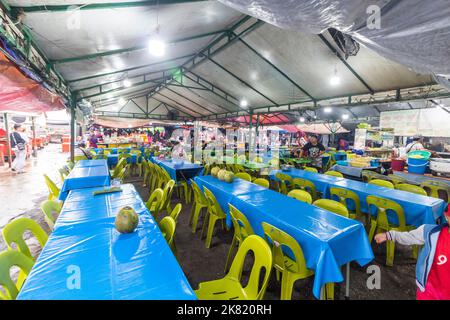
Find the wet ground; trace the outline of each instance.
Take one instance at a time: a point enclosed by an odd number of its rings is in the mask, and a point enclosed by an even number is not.
[[[57,184],[61,184],[57,169],[64,164],[68,155],[60,153],[60,145],[51,145],[38,152],[37,158],[32,158],[27,161],[26,173],[21,175],[14,174],[5,166],[0,168],[0,230],[10,220],[20,216],[30,217],[38,222],[47,232],[49,231],[39,207],[40,203],[47,199],[48,193],[42,174],[48,174]],[[412,252],[411,248],[397,245],[394,266],[389,268],[384,265],[385,257],[385,245],[379,246],[372,244],[376,260],[364,267],[360,267],[355,261],[351,265],[350,288],[350,300],[379,299],[394,300],[415,299],[416,288],[414,279],[415,261],[411,257]],[[192,234],[188,221],[191,207],[178,199],[174,191],[172,203],[182,202],[183,207],[177,226],[175,239],[179,262],[191,285],[194,289],[198,288],[198,283],[223,277],[224,273],[224,266],[233,235],[231,231],[221,230],[218,223],[216,227],[216,232],[210,249],[205,249],[204,240],[200,239],[202,220],[199,221],[197,234]],[[312,278],[304,280],[297,281],[293,295],[293,299],[315,299],[312,295]],[[265,299],[279,299],[280,287],[273,274],[266,292]],[[134,184],[144,200],[148,199],[149,193],[147,189],[143,187],[140,178],[132,177],[127,182]],[[379,268],[380,274],[379,288],[372,288],[376,282],[368,271],[368,266],[370,271]],[[344,299],[345,288],[344,284],[336,284],[336,299]],[[28,241],[34,254],[38,256],[40,248],[31,237]],[[4,243],[0,236],[0,252],[6,248]]]

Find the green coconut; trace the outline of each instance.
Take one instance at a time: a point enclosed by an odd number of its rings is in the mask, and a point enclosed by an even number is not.
[[[118,232],[126,234],[127,233],[133,233],[137,226],[138,226],[139,218],[137,214],[133,208],[129,206],[126,206],[119,211],[115,219],[115,226]]]
[[[227,171],[223,169],[219,171],[217,176],[219,180],[224,181],[224,176]]]
[[[213,167],[211,170],[211,175],[216,178],[218,177],[218,172],[219,174],[220,168],[218,167]]]
[[[232,172],[228,171],[224,174],[224,181],[228,183],[232,183],[234,180],[234,174]]]

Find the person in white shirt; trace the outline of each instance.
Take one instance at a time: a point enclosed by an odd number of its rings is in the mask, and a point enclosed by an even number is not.
[[[426,150],[422,143],[422,137],[418,136],[413,137],[413,141],[407,145],[405,149],[405,153],[407,154],[410,152],[420,150]]]
[[[10,136],[11,147],[15,155],[15,159],[12,164],[11,169],[19,174],[24,173],[24,168],[26,159],[27,151],[27,144],[29,140],[24,128],[19,124],[14,124],[14,132],[11,133]]]
[[[172,158],[175,159],[183,160],[187,160],[187,153],[186,153],[182,144],[180,141],[174,141],[172,142],[174,145],[172,149]]]

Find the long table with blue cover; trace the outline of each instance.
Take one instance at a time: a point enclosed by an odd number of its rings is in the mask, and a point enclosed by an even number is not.
[[[435,177],[427,175],[416,174],[404,172],[396,171],[394,171],[394,175],[396,175],[407,180],[408,183],[420,185],[422,182],[427,181],[434,181],[447,184],[450,188],[450,180],[437,177]]]
[[[361,204],[361,211],[365,213],[369,213],[367,202],[366,203],[367,196],[372,195],[392,200],[396,202],[403,208],[407,225],[418,227],[424,224],[436,224],[436,220],[439,218],[443,218],[446,204],[443,200],[394,189],[387,188],[358,181],[346,179],[329,184],[329,188],[334,187],[344,188],[355,192],[359,197]],[[388,218],[391,223],[398,223],[397,216],[388,212]],[[325,197],[330,198],[329,192]],[[371,215],[376,213],[371,210]]]
[[[117,165],[119,158],[119,154],[109,154],[107,157],[107,162],[109,166],[112,166]],[[127,163],[136,164],[137,162],[137,155],[135,154],[131,154],[131,158],[127,158]]]
[[[151,161],[156,164],[160,166],[167,171],[172,179],[177,182],[183,180],[189,181],[189,179],[193,178],[201,173],[203,169],[203,166],[186,161],[182,160],[171,160],[159,159],[155,157],[151,157]]]
[[[367,170],[372,170],[370,171],[377,169],[377,167],[364,167],[366,168],[348,166],[344,166],[336,164],[331,168],[330,169],[330,170],[337,171],[347,176],[349,176],[357,178],[361,178],[362,176],[362,171]]]
[[[293,179],[298,178],[305,179],[313,182],[317,190],[323,194],[327,194],[329,184],[340,181],[345,179],[343,178],[332,176],[316,173],[298,169],[291,169],[290,171],[274,170],[269,173],[269,178],[274,181],[279,181],[275,176],[279,173],[286,174],[293,178]]]
[[[82,160],[77,162],[77,163],[65,179],[60,192],[59,200],[65,201],[68,195],[71,190],[94,187],[109,186],[110,184],[110,174],[106,160],[87,160]]]
[[[154,219],[133,186],[128,184],[121,186],[122,192],[94,196],[92,192],[103,188],[80,189],[71,191],[63,207],[54,229],[19,294],[18,300],[71,300],[75,299],[90,300],[96,299],[105,300],[133,300],[137,299],[154,300],[186,300],[197,299],[183,272]],[[139,223],[135,232],[130,234],[121,234],[116,231],[114,224],[116,214],[123,206],[132,206],[139,216]]]
[[[295,238],[303,249],[307,267],[315,272],[313,291],[315,297],[319,299],[321,288],[327,283],[344,281],[340,267],[351,261],[357,261],[362,267],[373,260],[374,256],[365,229],[360,222],[346,218],[286,196],[277,192],[257,186],[244,180],[238,179],[231,183],[224,182],[210,176],[199,176],[194,179],[202,188],[206,187],[212,191],[222,207],[227,206],[226,200],[241,211],[247,218],[256,234],[263,237],[262,222],[266,222],[285,231]]]

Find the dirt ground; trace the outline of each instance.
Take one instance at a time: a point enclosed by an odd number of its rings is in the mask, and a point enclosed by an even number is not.
[[[357,300],[365,300],[369,299],[380,300],[406,300],[415,299],[416,286],[414,276],[415,262],[412,258],[412,248],[397,245],[395,256],[394,267],[385,267],[385,245],[379,246],[372,244],[375,260],[365,267],[361,267],[355,262],[351,263],[350,290],[350,299]],[[221,230],[218,223],[210,250],[205,248],[204,241],[200,237],[202,222],[200,218],[197,233],[193,235],[188,222],[191,206],[178,199],[175,191],[172,200],[174,204],[180,202],[184,205],[178,221],[175,239],[179,262],[191,285],[195,290],[200,282],[221,278],[224,274],[224,266],[233,235],[231,231]],[[14,215],[10,216],[8,220],[21,216],[29,217],[37,221],[47,232],[49,231],[39,207],[40,203],[46,199],[46,191],[33,197],[26,209],[16,208]],[[309,300],[314,298],[312,294],[312,282],[313,278],[297,281],[293,294],[293,299]],[[366,273],[369,265],[376,265],[381,269],[380,288],[370,290],[367,286],[367,280],[371,274]],[[264,299],[272,300],[279,299],[280,291],[280,283],[277,282],[273,273]],[[142,187],[142,182],[140,178],[132,178],[125,182],[134,184],[144,200],[148,200],[149,192],[147,188]],[[345,287],[343,283],[336,285],[335,299],[344,299]],[[34,255],[38,255],[40,251],[39,245],[32,238],[27,240]],[[7,248],[0,236],[0,252]],[[8,186],[2,185],[0,191],[5,192]],[[44,184],[43,180],[35,183]],[[342,272],[345,276],[345,267]]]

